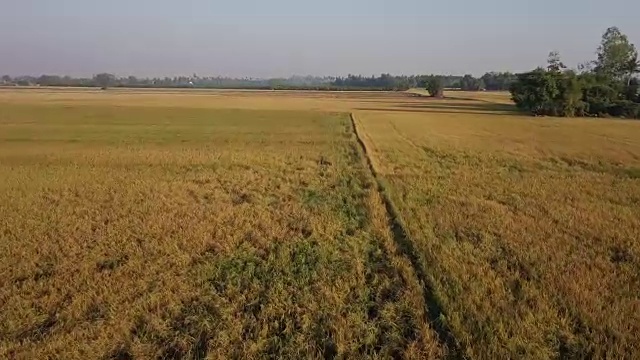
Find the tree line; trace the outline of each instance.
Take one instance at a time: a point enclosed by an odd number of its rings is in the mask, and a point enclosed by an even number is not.
[[[562,61],[558,52],[554,51],[549,54],[547,68],[539,68],[518,75],[510,90],[514,101],[518,108],[536,115],[571,117],[578,116],[640,118],[640,82],[636,76],[640,71],[640,63],[637,49],[617,27],[611,27],[604,32],[600,45],[596,52],[596,59],[580,65],[575,69],[568,69]]]
[[[495,91],[504,91],[509,90],[518,77],[514,74],[509,72],[489,72],[478,79],[468,74],[461,77],[445,77],[436,75],[432,75],[424,77],[420,87],[425,87],[432,97],[443,97],[445,88],[459,89],[465,91],[482,91],[486,90]]]
[[[0,84],[7,85],[36,86],[81,87],[99,87],[103,88],[112,87],[149,88],[201,88],[224,89],[287,89],[298,90],[302,89],[315,90],[368,90],[403,91],[413,88],[423,88],[436,77],[444,88],[458,88],[464,90],[508,90],[510,85],[515,79],[515,75],[507,72],[489,72],[479,78],[475,78],[471,75],[458,76],[454,75],[399,75],[383,74],[376,76],[349,75],[345,77],[339,77],[295,76],[287,78],[274,78],[266,79],[219,77],[201,77],[197,75],[158,78],[118,77],[109,73],[101,73],[89,78],[79,78],[68,76],[49,75],[12,77],[7,75],[3,76]]]
[[[80,78],[68,76],[49,75],[33,76],[22,76],[12,77],[7,75],[3,76],[1,84],[7,85],[38,86],[81,87],[104,87],[159,88],[210,88],[233,89],[269,89],[283,86],[296,87],[304,87],[327,86],[336,78],[329,77],[299,76],[293,76],[289,78],[276,78],[266,79],[219,77],[201,77],[196,74],[188,76],[141,78],[134,76],[118,77],[110,73],[100,73],[88,78]]]

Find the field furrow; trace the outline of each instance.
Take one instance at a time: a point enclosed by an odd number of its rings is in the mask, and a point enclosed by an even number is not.
[[[353,124],[354,132],[362,149],[363,156],[365,156],[370,171],[376,182],[377,188],[386,210],[386,215],[389,220],[389,227],[394,238],[395,243],[402,253],[410,263],[423,288],[424,303],[427,308],[426,314],[429,316],[428,320],[437,335],[440,342],[447,351],[447,358],[466,358],[460,349],[460,345],[446,322],[442,321],[444,317],[442,306],[433,288],[433,280],[429,274],[429,270],[424,268],[424,263],[420,261],[420,255],[417,253],[414,240],[408,237],[408,232],[400,213],[390,197],[383,178],[378,173],[369,154],[368,141],[364,140],[362,132],[358,130],[361,126],[355,114],[351,113],[351,120]]]

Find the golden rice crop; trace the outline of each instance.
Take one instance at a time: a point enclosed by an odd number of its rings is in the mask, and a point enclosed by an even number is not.
[[[640,353],[640,166],[640,123],[624,120],[535,118],[517,115],[506,93],[450,92],[445,100],[427,99],[418,93],[125,90],[34,89],[0,91],[0,358],[283,358],[637,358]]]
[[[410,264],[398,253],[388,231],[386,215],[359,152],[348,115],[315,112],[263,111],[100,105],[33,104],[2,103],[0,119],[0,358],[240,358],[264,356],[304,358],[347,357],[436,357],[443,353],[428,324],[421,288]]]
[[[358,113],[359,123],[381,178],[410,239],[446,316],[446,322],[468,357],[478,359],[515,358],[637,358],[640,354],[640,276],[640,124],[634,121],[531,118],[508,114],[501,105],[451,99],[435,102],[425,101],[423,107],[394,112],[372,111]]]

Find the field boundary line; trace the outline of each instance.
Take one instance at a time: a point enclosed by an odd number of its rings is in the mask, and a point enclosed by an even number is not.
[[[445,317],[440,301],[434,295],[434,288],[432,282],[421,264],[413,242],[408,233],[399,212],[393,203],[382,179],[374,165],[370,152],[359,129],[355,114],[351,111],[350,118],[353,131],[364,155],[366,162],[376,184],[378,193],[383,201],[386,211],[390,230],[394,241],[403,255],[409,260],[422,288],[423,296],[426,307],[426,315],[431,327],[435,332],[440,343],[445,345],[447,352],[446,358],[453,359],[467,359],[461,348],[459,343],[445,322],[441,320]]]

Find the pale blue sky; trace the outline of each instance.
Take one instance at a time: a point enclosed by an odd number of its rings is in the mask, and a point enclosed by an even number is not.
[[[217,1],[193,0],[0,0],[0,74],[67,74],[81,76],[107,71],[120,75],[155,76],[190,74],[264,77],[298,75],[345,75],[349,73],[371,74],[470,73],[479,75],[490,70],[522,71],[543,64],[549,51],[557,48],[570,67],[593,58],[602,32],[609,26],[618,26],[640,47],[640,1],[634,0],[483,0],[324,0],[320,1],[284,0],[259,1],[255,0]]]

